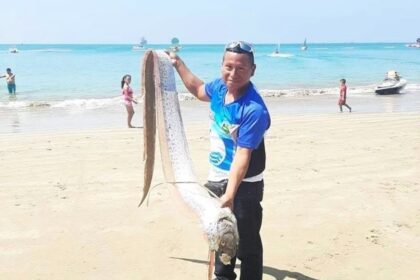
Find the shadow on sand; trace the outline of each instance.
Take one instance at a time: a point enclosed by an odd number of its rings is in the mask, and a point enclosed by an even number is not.
[[[277,280],[283,280],[287,278],[288,279],[303,280],[319,280],[302,274],[298,272],[294,272],[285,270],[280,270],[272,267],[266,266],[263,267],[263,272],[265,275],[269,275],[273,277]],[[192,259],[182,258],[172,257],[170,258],[174,259],[191,262],[195,263],[208,265],[208,262],[206,261]],[[240,265],[236,265],[236,268],[240,268]]]

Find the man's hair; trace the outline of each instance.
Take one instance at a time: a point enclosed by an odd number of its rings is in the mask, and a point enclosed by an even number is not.
[[[252,66],[253,64],[254,66],[254,57],[253,52],[247,52],[241,49],[239,45],[233,48],[230,48],[224,51],[226,52],[224,53],[228,52],[232,52],[236,53],[245,54],[247,55]],[[223,58],[224,60],[224,55]]]
[[[12,70],[9,68],[7,68],[6,71],[8,71],[8,72]]]
[[[341,82],[345,84],[346,83],[346,79],[340,79],[340,83]]]

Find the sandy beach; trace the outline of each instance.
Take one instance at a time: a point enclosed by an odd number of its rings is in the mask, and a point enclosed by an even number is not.
[[[0,279],[206,279],[208,248],[197,217],[182,204],[172,186],[164,184],[153,188],[147,205],[138,208],[142,183],[142,129],[101,128],[88,130],[6,133],[0,135]],[[262,233],[264,246],[264,279],[417,279],[420,274],[420,146],[420,114],[415,112],[388,113],[275,115],[269,132],[266,137],[267,163]],[[188,123],[186,128],[192,157],[198,177],[204,182],[207,174],[208,126],[197,123]],[[164,182],[159,159],[155,169],[154,185]]]

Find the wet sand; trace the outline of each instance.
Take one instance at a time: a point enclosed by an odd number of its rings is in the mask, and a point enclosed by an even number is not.
[[[0,133],[51,132],[59,132],[99,129],[119,129],[126,127],[126,110],[122,104],[118,104],[97,108],[93,107],[73,107],[57,108],[45,106],[45,103],[35,103],[35,106],[19,108],[12,107],[0,107]],[[348,103],[353,109],[353,114],[376,113],[420,112],[420,90],[405,90],[402,94],[396,95],[380,96],[373,93],[351,95],[351,90],[348,99]],[[272,115],[311,115],[334,114],[338,113],[337,96],[333,94],[297,96],[265,97],[267,105]],[[184,122],[188,124],[207,123],[208,115],[208,104],[194,100],[180,101]],[[137,104],[135,108],[135,114],[133,122],[134,126],[142,126],[142,104]],[[344,112],[348,110],[343,106]]]

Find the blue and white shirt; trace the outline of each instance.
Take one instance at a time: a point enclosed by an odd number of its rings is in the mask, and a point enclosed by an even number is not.
[[[211,121],[210,130],[210,153],[209,158],[210,164],[209,181],[220,181],[228,178],[230,169],[235,153],[237,147],[249,148],[253,150],[250,163],[247,174],[245,176],[244,181],[258,181],[262,179],[262,174],[265,167],[265,157],[264,138],[265,131],[270,127],[270,116],[263,100],[252,83],[250,82],[243,96],[231,103],[225,104],[225,96],[228,90],[226,84],[220,78],[204,85],[206,93],[210,99],[210,117]]]

